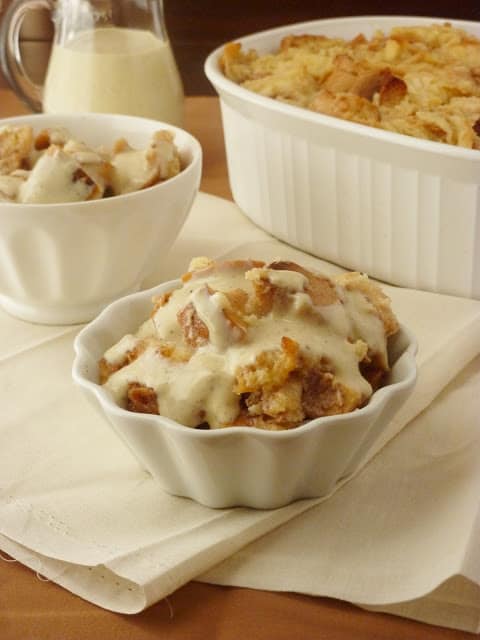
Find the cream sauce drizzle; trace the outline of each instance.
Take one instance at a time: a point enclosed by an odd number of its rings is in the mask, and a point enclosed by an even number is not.
[[[113,365],[117,365],[122,362],[128,352],[134,350],[139,341],[139,338],[131,334],[127,334],[117,343],[105,352],[104,357],[106,361]]]
[[[224,312],[227,302],[223,293],[215,292],[212,296],[205,285],[193,291],[195,292],[191,295],[191,300],[199,317],[208,328],[210,342],[212,346],[222,350],[227,349],[233,338],[231,326],[228,323]]]
[[[153,327],[157,338],[181,343],[182,333],[177,320],[177,313],[191,302],[198,315],[208,328],[209,340],[207,344],[197,349],[187,363],[177,363],[161,356],[150,346],[134,361],[113,374],[105,384],[120,404],[125,402],[128,384],[134,381],[155,389],[161,414],[188,426],[194,426],[206,420],[212,428],[221,427],[235,420],[239,410],[239,398],[233,391],[236,370],[240,367],[253,363],[261,351],[280,349],[282,336],[287,336],[299,343],[304,353],[313,357],[325,357],[333,364],[337,379],[346,386],[357,391],[365,398],[371,395],[371,387],[360,373],[358,363],[366,349],[363,340],[376,350],[386,354],[386,342],[382,323],[363,294],[356,291],[340,291],[342,298],[334,304],[314,307],[309,296],[303,292],[306,280],[303,275],[293,272],[270,271],[268,275],[272,282],[290,291],[291,304],[279,313],[276,309],[264,317],[250,316],[247,334],[242,340],[232,340],[232,330],[223,311],[228,301],[223,292],[236,288],[251,291],[250,275],[233,271],[192,278],[174,292],[167,303],[158,309],[153,319],[144,324],[142,331],[149,333]],[[122,353],[132,347],[135,336],[127,336],[106,352],[105,357],[110,362],[119,361]]]
[[[285,270],[274,270],[266,268],[255,268],[246,273],[246,278],[249,280],[260,280],[263,278],[267,279],[274,286],[286,289],[289,291],[294,291],[303,292],[309,280],[302,274],[298,272]]]
[[[45,153],[36,163],[28,178],[20,187],[19,200],[24,203],[61,203],[81,201],[86,200],[93,187],[80,180],[75,180],[74,176],[79,167],[77,162],[59,149],[52,153]]]

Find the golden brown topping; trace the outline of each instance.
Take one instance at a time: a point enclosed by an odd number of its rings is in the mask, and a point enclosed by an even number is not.
[[[350,412],[362,404],[360,394],[340,383],[329,368],[323,369],[321,362],[319,366],[309,369],[302,377],[302,407],[304,412],[304,416],[309,419],[328,415],[332,415]]]
[[[101,198],[103,193],[99,186],[83,168],[79,167],[73,172],[72,178],[72,183],[81,183],[86,186],[89,190],[89,196],[85,199],[90,200]]]
[[[172,292],[167,292],[167,293],[157,296],[153,297],[152,301],[154,305],[151,315],[151,317],[153,317],[159,309],[167,304],[172,294]]]
[[[324,36],[320,36],[307,34],[295,35],[286,36],[281,40],[280,47],[280,51],[287,51],[291,48],[307,49],[315,51],[328,39]]]
[[[59,127],[57,128],[47,128],[40,131],[35,138],[34,145],[35,150],[40,151],[46,150],[52,144],[63,147],[69,139],[69,132],[63,128]]]
[[[48,130],[44,130],[39,133],[35,139],[35,149],[39,151],[44,150],[46,150],[50,145],[50,136]]]
[[[86,185],[91,186],[95,183],[94,182],[83,169],[79,168],[74,171],[74,172],[72,176],[72,181],[75,182],[80,181],[85,183]]]
[[[118,364],[113,364],[109,362],[103,357],[99,362],[99,382],[103,385],[115,371],[119,370],[127,362],[121,362]]]
[[[346,92],[334,94],[325,89],[321,89],[313,98],[311,104],[312,110],[323,113],[327,115],[347,120],[354,120],[359,123],[371,126],[377,126],[380,120],[380,115],[377,106],[373,104],[368,100],[360,96]]]
[[[158,341],[155,348],[156,353],[162,357],[169,359],[173,362],[179,363],[183,363],[188,362],[192,354],[192,350],[182,345],[179,345],[173,342],[163,341]]]
[[[185,342],[192,347],[196,348],[205,344],[209,338],[209,332],[208,328],[200,318],[193,303],[189,303],[177,313],[177,319],[182,330]]]
[[[299,347],[298,343],[284,335],[281,340],[281,349],[269,351],[262,351],[256,358],[254,363],[240,368],[236,371],[235,380],[235,393],[241,394],[258,390],[270,389],[281,386],[287,379],[291,372],[297,369],[299,353]]]
[[[255,53],[251,52],[245,53],[241,50],[241,46],[237,43],[227,43],[224,49],[224,53],[220,61],[220,65],[224,73],[228,76],[233,75],[239,78],[246,79],[249,75],[249,66],[253,60],[257,57]]]
[[[338,301],[338,296],[333,283],[328,277],[314,273],[292,262],[286,261],[274,261],[267,267],[274,270],[287,270],[300,273],[307,278],[308,283],[305,289],[306,293],[310,296],[314,305],[321,306],[333,304]]]
[[[236,313],[240,316],[245,314],[248,300],[248,295],[245,290],[240,288],[236,288],[225,292],[224,294],[228,301],[230,305],[229,309]]]
[[[357,272],[348,272],[335,277],[335,281],[346,289],[351,291],[356,290],[364,294],[376,310],[383,323],[386,336],[392,335],[398,331],[399,325],[390,305],[390,300],[380,287],[374,283],[364,274]]]
[[[250,415],[247,410],[243,410],[232,423],[227,426],[242,426],[263,429],[261,430],[276,431],[282,431],[300,426],[299,425],[298,421],[288,423],[287,421],[277,422],[270,417],[258,416]]]
[[[309,34],[284,37],[277,51],[260,55],[254,51],[244,52],[238,42],[227,45],[220,64],[229,79],[256,93],[328,115],[403,134],[474,149],[480,149],[480,138],[476,124],[480,115],[478,103],[480,96],[480,39],[448,24],[438,24],[396,27],[387,34],[378,31],[368,40],[361,34],[351,40]],[[466,100],[470,106],[459,106],[458,99]]]
[[[181,167],[180,156],[174,144],[174,136],[172,132],[165,130],[154,132],[150,145],[147,150],[145,156],[146,161],[152,170],[153,175],[148,186],[175,176],[181,171]]]
[[[126,406],[127,410],[140,413],[159,414],[159,410],[156,393],[154,389],[133,382],[128,385],[127,396],[127,404]]]
[[[301,423],[305,418],[305,414],[302,407],[302,384],[300,380],[290,377],[285,383],[278,387],[273,389],[264,389],[249,394],[246,399],[246,405],[248,409],[248,414],[254,419],[251,424],[255,424],[255,418],[260,418],[263,424],[270,421],[280,425],[286,425],[287,428],[292,425]]]
[[[243,424],[264,429],[289,429],[317,417],[348,412],[364,405],[372,393],[383,381],[389,367],[386,338],[399,327],[386,296],[365,276],[356,273],[330,278],[289,261],[277,260],[266,266],[263,262],[246,260],[219,262],[201,258],[192,263],[193,269],[181,287],[156,299],[154,319],[144,323],[136,335],[128,335],[107,351],[99,366],[101,378],[123,406],[138,406],[139,411],[155,412],[156,406],[165,415],[191,427],[207,424],[212,428]]]
[[[267,275],[263,276],[261,275],[253,280],[254,296],[251,301],[250,305],[252,313],[259,317],[267,316],[275,306],[284,310],[289,302],[289,291],[284,288],[276,286],[269,280]]]
[[[237,306],[236,301],[229,300],[228,295],[225,294],[225,298],[230,302],[230,305],[223,308],[223,313],[226,319],[228,327],[229,327],[232,335],[232,341],[239,341],[243,339],[247,333],[248,321],[244,313],[244,307]],[[245,304],[248,298],[244,299],[244,304]]]
[[[189,265],[188,272],[182,276],[182,280],[186,281],[191,278],[192,272],[196,271],[200,271],[214,266],[215,262],[211,259],[207,257],[202,256],[200,257],[196,257],[191,260]]]
[[[381,387],[387,373],[382,360],[378,353],[368,353],[366,357],[362,360],[359,365],[361,373],[370,384],[373,390],[376,390]]]
[[[147,346],[147,341],[140,340],[136,341],[135,345],[132,349],[128,349],[118,361],[112,362],[106,359],[105,357],[100,360],[99,365],[99,378],[100,384],[104,384],[109,379],[111,375],[125,366],[126,366],[138,358],[141,353],[143,353]]]
[[[132,150],[128,142],[124,137],[117,139],[114,144],[112,150],[114,155],[121,153],[125,151]]]
[[[18,169],[24,168],[30,153],[33,147],[33,129],[29,126],[12,127],[6,126],[0,129],[0,175],[9,174]]]
[[[401,102],[407,93],[407,86],[403,79],[394,76],[390,74],[385,83],[380,87],[379,94],[379,99],[380,105],[385,106],[393,107]]]
[[[225,274],[244,273],[252,268],[264,266],[264,262],[253,260],[238,260],[214,261],[209,259],[201,258],[191,262],[189,272],[182,277],[185,282],[192,278],[201,279],[221,274]]]
[[[147,148],[143,150],[132,149],[124,139],[115,142],[113,154],[102,148],[94,149],[83,142],[71,137],[68,131],[60,127],[47,128],[39,132],[35,138],[31,126],[7,126],[0,129],[0,175],[16,178],[13,174],[20,169],[26,170],[25,183],[18,190],[7,184],[7,193],[2,189],[2,198],[14,202],[47,204],[85,201],[140,190],[177,175],[181,170],[180,154],[173,141],[173,133],[161,130],[154,133]]]

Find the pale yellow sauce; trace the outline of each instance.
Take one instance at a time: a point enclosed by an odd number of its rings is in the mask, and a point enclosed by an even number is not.
[[[383,353],[387,347],[382,321],[375,315],[374,308],[361,293],[342,290],[343,298],[331,305],[313,306],[310,298],[303,290],[308,280],[304,276],[293,271],[252,270],[246,274],[233,270],[228,273],[201,276],[197,274],[173,293],[168,303],[158,309],[153,319],[143,325],[139,335],[152,335],[152,327],[155,337],[178,343],[182,342],[182,332],[177,319],[177,313],[191,303],[209,331],[209,341],[196,349],[188,362],[175,362],[158,354],[153,346],[148,347],[136,360],[113,374],[105,384],[119,404],[124,404],[129,383],[136,382],[155,390],[161,414],[188,426],[195,426],[202,422],[208,422],[211,428],[221,427],[234,421],[239,411],[239,396],[233,392],[237,368],[254,364],[260,352],[280,349],[282,337],[287,336],[298,343],[304,354],[317,358],[324,357],[333,365],[336,378],[347,387],[356,391],[362,398],[369,398],[373,389],[359,371],[359,363],[367,349],[367,344]],[[224,292],[233,289],[242,288],[251,293],[251,281],[260,274],[290,292],[291,303],[279,313],[275,309],[264,317],[249,316],[246,335],[240,337],[223,312],[227,302]],[[122,359],[122,354],[134,347],[138,337],[128,335],[106,352],[105,359],[113,365]]]
[[[21,186],[19,192],[19,200],[24,203],[62,203],[82,201],[87,199],[93,187],[80,180],[74,180],[74,176],[79,167],[78,162],[59,149],[52,154],[48,153],[43,154],[37,162],[28,179]]]
[[[95,112],[129,114],[161,120],[181,126],[183,115],[183,88],[169,43],[159,39],[149,31],[113,27],[82,31],[63,44],[55,44],[51,53],[45,85],[43,105],[46,112],[56,113],[73,112]]]

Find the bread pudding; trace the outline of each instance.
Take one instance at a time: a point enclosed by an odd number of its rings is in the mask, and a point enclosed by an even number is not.
[[[447,23],[422,26],[406,26],[393,28],[388,34],[378,31],[369,39],[360,34],[352,40],[314,35],[291,35],[282,39],[278,51],[262,55],[253,50],[244,51],[239,43],[229,43],[224,49],[220,65],[226,77],[245,88],[265,96],[331,116],[402,134],[472,149],[480,149],[480,39]]]
[[[174,137],[170,131],[160,130],[154,133],[147,148],[138,150],[131,147],[124,138],[117,140],[111,150],[91,147],[71,135],[69,131],[61,127],[45,129],[35,135],[32,126],[13,126],[0,127],[0,201],[44,204],[86,201],[128,193],[146,188],[177,175],[181,169],[180,155],[174,143]]]
[[[273,430],[294,428],[314,418],[350,412],[365,405],[374,391],[384,384],[389,369],[387,339],[398,331],[399,326],[386,295],[365,275],[353,272],[331,278],[309,270],[295,263],[279,260],[268,264],[254,260],[215,261],[205,258],[195,258],[179,287],[155,299],[151,316],[132,334],[126,335],[106,351],[99,363],[99,379],[118,404],[130,411],[160,414],[188,427],[213,429],[234,426],[247,426]]]

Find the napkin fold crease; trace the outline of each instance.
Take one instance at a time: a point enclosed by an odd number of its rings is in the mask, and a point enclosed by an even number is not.
[[[4,412],[0,428],[0,549],[29,567],[93,603],[118,612],[135,613],[170,594],[190,580],[338,597],[372,609],[477,632],[480,618],[480,556],[478,545],[480,530],[480,393],[480,302],[385,286],[399,320],[417,334],[419,375],[415,391],[369,453],[370,464],[326,499],[304,500],[271,512],[242,509],[212,510],[182,498],[167,496],[140,466],[102,418],[71,383],[72,343],[79,327],[43,327],[18,321],[0,312],[0,401]],[[278,242],[250,223],[234,204],[200,193],[188,220],[167,261],[147,284],[169,279],[185,271],[192,256],[201,255],[271,259],[282,256],[332,274],[341,269]]]

